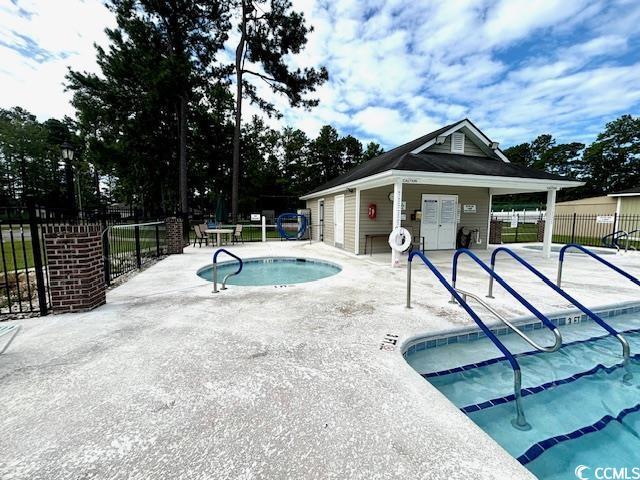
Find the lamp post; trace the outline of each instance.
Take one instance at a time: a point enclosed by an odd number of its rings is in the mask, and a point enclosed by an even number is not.
[[[75,177],[75,181],[74,183],[73,166],[73,162],[75,151],[73,145],[66,141],[60,146],[62,158],[65,163],[67,174],[67,187],[70,188],[73,184],[75,192],[71,191],[70,192],[69,198],[72,208],[75,208],[75,196],[77,193],[78,201],[78,209],[82,212],[82,200],[80,188],[80,181],[78,173],[77,171]]]

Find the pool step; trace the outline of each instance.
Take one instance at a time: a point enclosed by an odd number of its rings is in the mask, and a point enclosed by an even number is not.
[[[568,436],[549,438],[529,448],[525,455],[517,459],[539,478],[558,479],[565,479],[567,475],[562,476],[561,472],[573,471],[577,465],[627,467],[631,473],[631,469],[638,466],[638,438],[636,432],[640,431],[640,403],[633,408],[624,411],[616,417],[605,417],[595,424],[575,432]],[[585,475],[586,479],[594,476]]]
[[[513,401],[506,401],[490,406],[478,404],[476,411],[468,411],[468,416],[492,437],[500,440],[501,444],[516,458],[521,457],[537,444],[554,437],[568,435],[598,423],[606,416],[617,417],[622,412],[635,406],[637,402],[637,393],[640,386],[640,365],[636,359],[630,362],[630,370],[634,376],[630,381],[625,381],[624,377],[627,372],[622,366],[604,367],[598,368],[587,374],[577,374],[574,379],[558,384],[552,383],[524,396],[522,400],[523,407],[527,420],[532,428],[527,431],[516,430],[511,423],[515,410]]]
[[[558,435],[544,440],[533,445],[522,455],[518,459],[522,464],[526,465],[537,460],[553,447],[557,448],[554,452],[554,457],[561,456],[565,462],[568,457],[577,454],[576,450],[583,450],[575,444],[588,435],[592,436],[588,440],[591,444],[596,443],[602,450],[610,452],[607,456],[607,461],[612,462],[611,454],[616,455],[622,460],[633,458],[637,455],[637,443],[638,439],[635,433],[639,431],[640,423],[640,403],[626,409],[616,416],[606,415],[593,424],[586,426],[564,435]],[[604,442],[617,444],[612,448],[602,448]],[[631,447],[630,451],[625,451],[625,445]],[[625,455],[619,455],[621,449]],[[585,464],[589,462],[581,462],[576,464]],[[545,462],[550,461],[546,457]]]
[[[522,372],[522,389],[535,389],[555,382],[559,384],[575,377],[587,375],[594,372],[598,367],[607,368],[617,365],[622,361],[620,343],[614,337],[604,337],[594,340],[582,340],[567,344],[556,352],[550,353],[528,352],[517,356]],[[423,374],[425,378],[443,393],[457,406],[461,408],[513,395],[513,371],[505,359],[492,359],[487,361],[455,368],[450,370]],[[640,352],[640,331],[624,334],[631,346],[631,352]]]

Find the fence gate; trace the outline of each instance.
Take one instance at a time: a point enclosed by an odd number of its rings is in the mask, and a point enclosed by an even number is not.
[[[44,231],[43,226],[55,222],[55,218],[48,218],[43,209],[37,209],[32,203],[24,207],[13,207],[0,209],[0,232],[1,236],[0,251],[1,262],[0,267],[0,315],[33,314],[44,315],[48,313],[51,303],[48,287],[48,277],[46,253],[44,246]]]

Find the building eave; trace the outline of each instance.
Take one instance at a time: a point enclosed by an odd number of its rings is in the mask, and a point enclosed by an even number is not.
[[[534,192],[541,192],[553,189],[559,190],[565,188],[571,188],[584,185],[584,182],[569,180],[560,180],[483,175],[452,173],[409,171],[400,170],[390,170],[371,176],[360,179],[300,197],[303,201],[345,191],[357,187],[364,189],[376,188],[380,186],[391,185],[394,181],[399,179],[406,184],[421,184],[442,185],[463,186],[500,189],[499,194]]]
[[[629,197],[640,196],[640,193],[621,193],[615,194],[615,193],[613,194],[609,194],[606,196],[611,197]]]

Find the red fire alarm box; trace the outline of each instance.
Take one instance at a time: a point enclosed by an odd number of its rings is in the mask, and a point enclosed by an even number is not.
[[[375,220],[377,215],[377,208],[376,204],[371,203],[368,207],[368,218],[372,220]]]

